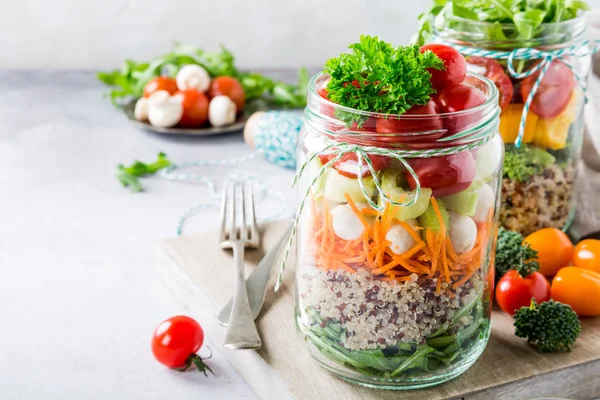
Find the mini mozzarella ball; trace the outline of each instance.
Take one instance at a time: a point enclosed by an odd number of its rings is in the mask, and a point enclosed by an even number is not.
[[[134,110],[134,116],[136,120],[141,121],[143,122],[148,120],[148,99],[144,97],[142,97],[136,102]]]
[[[475,222],[482,222],[486,221],[489,217],[489,213],[495,202],[495,198],[493,190],[489,185],[485,184],[478,190],[478,198],[475,212],[473,218]]]
[[[344,240],[350,241],[355,240],[361,237],[364,231],[364,226],[358,216],[357,216],[349,205],[344,204],[336,207],[331,211],[333,230],[338,237]]]
[[[391,227],[386,234],[385,239],[390,242],[389,248],[395,255],[400,255],[410,250],[416,243],[414,239],[410,234],[403,226],[399,224],[393,223]],[[414,227],[416,224],[416,220],[410,219],[405,222]]]
[[[154,93],[148,98],[148,118],[151,124],[158,127],[162,127],[166,128],[174,126],[179,122],[183,114],[183,106],[181,97],[177,96],[171,97],[169,93],[161,90]]]
[[[217,127],[228,125],[234,123],[236,119],[236,115],[237,111],[235,103],[228,97],[223,95],[219,95],[214,97],[209,104],[209,110],[208,115],[209,121],[212,126]]]
[[[477,227],[474,221],[470,217],[453,212],[449,212],[449,236],[453,247],[456,253],[461,254],[470,251],[474,246],[477,235]]]
[[[190,64],[182,67],[177,74],[176,79],[177,86],[179,90],[194,89],[204,93],[209,89],[211,80],[207,71],[199,65]]]

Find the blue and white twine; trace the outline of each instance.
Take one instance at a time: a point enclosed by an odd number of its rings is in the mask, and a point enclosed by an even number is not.
[[[476,56],[488,58],[507,60],[508,72],[513,78],[520,79],[525,78],[540,72],[525,102],[520,122],[518,135],[515,141],[515,146],[520,147],[523,140],[528,113],[532,102],[536,93],[539,88],[544,77],[554,60],[559,60],[570,68],[584,94],[586,93],[586,85],[585,76],[582,77],[568,59],[569,56],[578,57],[585,57],[590,56],[600,51],[600,40],[586,40],[572,46],[556,50],[540,50],[533,48],[520,48],[509,51],[487,50],[454,44],[446,42],[440,42],[453,47],[466,56]],[[542,61],[529,70],[519,73],[515,68],[514,64],[515,60],[540,60]],[[587,102],[587,95],[584,100]]]
[[[208,201],[202,202],[188,209],[180,218],[177,225],[177,234],[181,235],[185,223],[188,218],[202,211],[214,211],[219,209],[221,195],[217,189],[215,183],[209,178],[200,174],[188,174],[176,173],[177,170],[185,168],[235,165],[243,163],[256,158],[256,152],[254,152],[240,157],[228,159],[210,160],[206,160],[175,164],[160,170],[158,174],[162,178],[173,181],[200,183],[206,187],[212,200]],[[233,174],[226,179],[225,182],[243,180],[247,182],[251,182],[256,194],[256,201],[259,202],[268,197],[275,199],[280,204],[280,208],[275,214],[263,219],[258,220],[263,223],[276,220],[282,217],[286,213],[287,203],[282,193],[272,189],[264,182],[254,176],[242,174]]]

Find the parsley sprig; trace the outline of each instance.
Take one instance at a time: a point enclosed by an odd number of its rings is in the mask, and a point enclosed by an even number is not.
[[[329,99],[341,105],[363,111],[379,112],[389,114],[403,114],[414,105],[424,105],[430,100],[430,96],[435,92],[430,83],[431,74],[426,69],[431,68],[439,70],[445,68],[440,58],[430,51],[421,54],[417,46],[394,46],[378,38],[365,35],[361,35],[359,43],[350,44],[351,53],[344,53],[327,61],[325,65],[325,71],[331,76],[327,89]]]

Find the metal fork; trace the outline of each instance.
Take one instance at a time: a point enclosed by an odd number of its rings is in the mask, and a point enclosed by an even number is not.
[[[258,248],[260,240],[255,219],[254,204],[254,198],[251,186],[247,183],[237,181],[226,183],[223,190],[222,205],[221,210],[222,220],[220,244],[223,249],[231,248],[233,252],[236,274],[235,289],[232,308],[226,333],[224,347],[231,349],[257,349],[261,347],[261,340],[256,328],[249,303],[245,281],[244,258],[245,248]],[[239,201],[238,197],[241,197],[241,207],[239,207]]]

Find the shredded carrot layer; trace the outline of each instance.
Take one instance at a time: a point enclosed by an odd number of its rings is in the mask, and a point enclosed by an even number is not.
[[[312,207],[314,219],[313,232],[317,263],[320,267],[331,270],[342,270],[353,273],[360,268],[369,268],[372,274],[383,281],[410,281],[412,273],[430,279],[436,279],[436,294],[443,290],[450,292],[449,288],[455,289],[466,283],[483,264],[489,241],[488,234],[492,228],[493,218],[493,209],[485,222],[477,223],[477,238],[472,249],[463,253],[457,253],[447,233],[447,228],[437,201],[432,196],[431,204],[439,225],[439,230],[412,225],[395,218],[400,207],[386,203],[382,212],[369,208],[359,208],[347,193],[345,198],[349,206],[364,227],[363,235],[355,240],[344,240],[338,237],[333,230],[331,211],[325,201],[319,213],[314,202]],[[407,232],[414,242],[413,246],[402,254],[396,254],[386,236],[393,224],[400,225]],[[448,289],[441,288],[443,281],[447,284]]]

